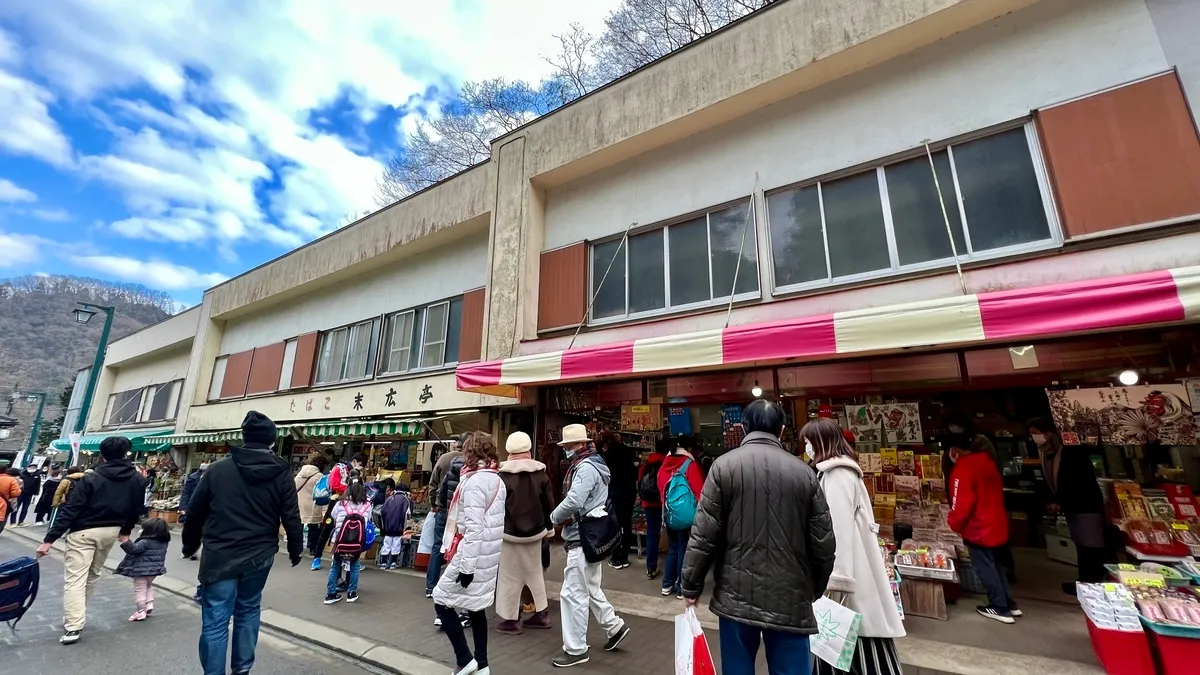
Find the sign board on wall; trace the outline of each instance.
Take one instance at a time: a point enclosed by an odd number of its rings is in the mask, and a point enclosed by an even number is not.
[[[455,374],[449,373],[430,377],[380,382],[367,381],[334,388],[310,390],[288,394],[252,398],[190,407],[186,428],[189,432],[238,428],[247,410],[257,410],[278,423],[308,420],[352,418],[409,413],[433,413],[440,411],[512,405],[518,404],[520,400],[457,391]]]
[[[1139,445],[1158,440],[1165,445],[1195,445],[1197,435],[1196,421],[1184,386],[1175,384],[1046,391],[1054,420],[1066,445],[1103,443],[1114,445]]]

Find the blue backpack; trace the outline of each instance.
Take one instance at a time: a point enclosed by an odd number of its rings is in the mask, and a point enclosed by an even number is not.
[[[36,598],[40,579],[39,565],[34,558],[22,557],[0,564],[0,621],[7,622],[14,634],[16,625],[32,605]]]
[[[665,510],[665,522],[668,528],[676,530],[688,529],[693,525],[696,513],[697,503],[686,476],[687,471],[693,460],[687,459],[676,472],[672,475],[667,484],[663,501]]]
[[[329,484],[329,474],[323,474],[314,486],[312,496],[315,505],[322,506],[328,505],[331,497],[331,492]]]

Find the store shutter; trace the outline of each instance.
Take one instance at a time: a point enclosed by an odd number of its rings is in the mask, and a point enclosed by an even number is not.
[[[1200,214],[1200,140],[1176,74],[1171,72],[1036,112],[1038,123],[1067,239]]]
[[[247,394],[256,394],[276,391],[278,386],[282,369],[285,343],[281,342],[273,344],[255,348],[249,374],[247,389]]]
[[[253,359],[254,350],[248,350],[243,352],[229,355],[226,361],[225,371],[220,392],[220,399],[239,398],[246,395],[250,371]]]
[[[575,327],[584,318],[587,307],[588,248],[586,242],[580,242],[569,246],[541,253],[540,262],[538,313],[537,331],[546,331]]]
[[[298,336],[292,372],[291,383],[292,388],[308,387],[312,385],[319,342],[319,332],[313,332]]]
[[[482,347],[485,306],[485,288],[466,292],[463,296],[458,362],[478,361],[482,355]]]

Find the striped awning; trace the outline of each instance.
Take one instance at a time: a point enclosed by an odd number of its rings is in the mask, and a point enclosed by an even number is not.
[[[458,390],[511,397],[516,386],[577,381],[600,377],[676,372],[689,369],[762,363],[909,348],[1041,338],[1100,330],[1200,320],[1200,266],[1117,277],[998,291],[781,320],[771,322],[593,346],[495,361],[460,365],[456,370]]]
[[[233,442],[240,443],[242,439],[242,434],[240,429],[178,434],[164,437],[162,441],[175,445],[186,445],[202,443],[216,443]],[[279,435],[286,435],[287,429],[283,428],[279,430]]]
[[[93,453],[98,452],[101,442],[107,438],[115,436],[124,436],[131,441],[131,452],[136,453],[157,452],[169,449],[171,444],[165,440],[164,435],[173,432],[172,428],[160,429],[117,430],[107,433],[89,435],[83,436],[80,440],[80,451],[86,453]],[[51,442],[50,447],[57,452],[71,452],[71,444],[69,439],[57,439]]]
[[[341,437],[390,436],[414,436],[421,435],[424,430],[423,422],[434,418],[419,418],[410,420],[355,423],[345,422],[325,422],[307,423],[293,428],[309,437],[336,438]]]

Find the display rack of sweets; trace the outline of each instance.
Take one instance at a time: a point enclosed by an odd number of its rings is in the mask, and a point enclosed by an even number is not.
[[[1118,480],[1111,483],[1115,499],[1113,500],[1117,509],[1117,517],[1122,520],[1145,520],[1149,518],[1149,512],[1144,499],[1141,488],[1138,484],[1132,481]]]
[[[1119,630],[1133,632],[1143,632],[1134,595],[1127,586],[1116,583],[1077,583],[1077,597],[1081,606],[1088,618],[1100,628],[1108,630]]]
[[[1200,526],[1195,524],[1180,520],[1176,520],[1169,523],[1171,530],[1173,536],[1177,542],[1183,544],[1188,550],[1188,554],[1194,557],[1200,556]]]
[[[1180,484],[1164,484],[1160,486],[1171,503],[1178,519],[1194,523],[1200,523],[1200,515],[1195,498],[1189,486]]]
[[[895,555],[894,564],[904,578],[929,579],[943,581],[957,581],[952,551],[942,545],[923,543],[906,540]]]
[[[1176,538],[1169,524],[1162,521],[1139,519],[1131,519],[1124,522],[1123,527],[1135,556],[1142,559],[1149,557],[1166,557],[1177,558],[1189,556],[1189,548]]]
[[[1126,675],[1154,675],[1156,670],[1148,636],[1143,629],[1134,598],[1128,589],[1121,585],[1113,583],[1100,584],[1078,583],[1076,595],[1087,618],[1089,636],[1096,656],[1106,673]]]
[[[1175,509],[1165,491],[1160,489],[1147,488],[1143,490],[1143,499],[1146,505],[1150,519],[1168,521],[1176,520],[1176,514]]]

